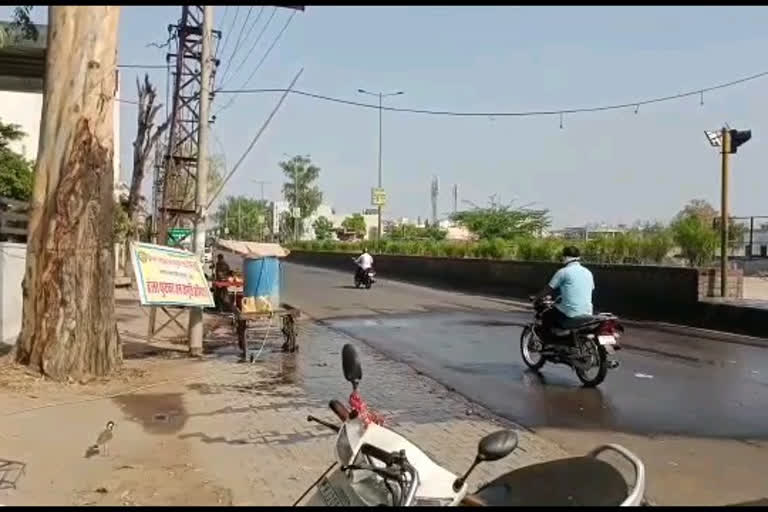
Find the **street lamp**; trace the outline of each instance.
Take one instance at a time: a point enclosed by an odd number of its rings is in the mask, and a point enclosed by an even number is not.
[[[378,164],[378,188],[382,189],[382,101],[384,97],[396,96],[404,94],[403,90],[386,94],[382,92],[375,93],[367,91],[363,89],[358,89],[359,93],[378,97],[379,101],[379,141]],[[382,223],[382,204],[376,205],[378,209],[377,236],[377,241],[381,241]]]
[[[721,298],[727,298],[727,258],[729,219],[729,193],[729,155],[737,152],[737,148],[751,139],[751,130],[743,131],[732,129],[726,126],[719,131],[704,131],[711,146],[722,148],[721,173],[721,220],[720,224],[721,238],[720,259],[721,283]]]

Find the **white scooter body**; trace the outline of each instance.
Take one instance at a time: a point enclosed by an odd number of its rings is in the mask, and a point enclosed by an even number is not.
[[[359,419],[346,421],[338,434],[336,445],[337,460],[339,464],[327,478],[322,479],[305,506],[375,506],[389,501],[390,495],[377,475],[363,471],[355,471],[349,477],[341,471],[340,466],[350,464],[357,459],[362,445],[367,444],[375,446],[387,452],[405,451],[407,459],[416,470],[418,475],[418,485],[413,505],[457,506],[467,492],[467,484],[463,485],[459,492],[454,492],[453,485],[457,475],[437,464],[431,458],[415,445],[396,432],[376,424],[370,424],[366,428]],[[384,468],[380,461],[372,458],[371,463]]]

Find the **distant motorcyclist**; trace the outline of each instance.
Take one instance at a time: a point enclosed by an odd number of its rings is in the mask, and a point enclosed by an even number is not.
[[[546,287],[536,295],[531,297],[534,300],[540,299],[546,296],[554,296],[559,293],[559,299],[551,309],[546,312],[542,318],[544,332],[548,332],[553,327],[561,327],[570,319],[583,316],[593,315],[592,293],[595,288],[593,274],[580,263],[580,252],[578,248],[573,246],[568,246],[563,249],[562,255],[564,266],[555,273]]]
[[[356,274],[356,278],[362,280],[364,272],[372,268],[374,262],[373,258],[369,253],[367,248],[363,248],[362,254],[355,259],[355,263],[357,264]]]

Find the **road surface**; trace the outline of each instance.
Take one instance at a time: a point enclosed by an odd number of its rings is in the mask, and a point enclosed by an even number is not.
[[[606,381],[597,389],[583,389],[574,373],[563,366],[545,365],[540,376],[527,370],[521,360],[519,348],[520,324],[529,320],[531,314],[515,302],[428,288],[381,279],[370,291],[352,287],[352,265],[347,273],[286,263],[284,278],[284,300],[298,307],[318,321],[369,344],[381,352],[405,362],[478,403],[554,441],[575,454],[584,453],[598,444],[617,442],[635,451],[644,460],[648,474],[648,495],[659,505],[721,505],[754,501],[768,497],[768,346],[762,346],[758,340],[728,336],[725,342],[710,332],[682,329],[672,331],[631,325],[622,340],[626,348],[619,353],[621,368],[609,372]]]

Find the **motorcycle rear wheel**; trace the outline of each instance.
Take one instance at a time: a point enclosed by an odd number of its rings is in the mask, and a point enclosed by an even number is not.
[[[537,360],[531,357],[531,351],[529,347],[529,344],[534,341],[535,334],[530,326],[525,326],[521,334],[520,341],[521,356],[525,364],[532,370],[537,371],[542,368],[546,361],[545,357],[539,352],[538,354],[539,358]],[[539,341],[540,345],[541,341]]]
[[[588,370],[592,370],[596,365],[597,369],[597,374],[590,378],[585,370],[574,365],[577,376],[582,383],[584,387],[595,387],[602,383],[607,375],[608,367],[607,353],[604,347],[600,345],[593,339],[586,339],[582,341],[584,350],[592,355],[596,360]]]

